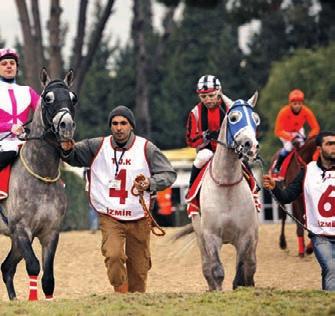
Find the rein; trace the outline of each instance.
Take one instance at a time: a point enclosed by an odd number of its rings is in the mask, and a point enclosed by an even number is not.
[[[148,208],[144,200],[144,193],[143,191],[139,191],[135,188],[134,184],[131,189],[131,193],[135,196],[139,196],[139,201],[143,209],[145,217],[150,228],[152,233],[157,236],[164,236],[166,233],[164,229],[159,226],[159,225],[154,218]],[[142,175],[140,175],[136,177],[135,181],[141,181]],[[157,229],[158,231],[154,230]]]
[[[315,236],[315,235],[312,231],[308,229],[306,225],[305,225],[301,222],[293,215],[289,212],[287,211],[285,205],[283,204],[279,201],[271,190],[266,189],[270,194],[271,196],[277,203],[281,208],[285,214],[289,216],[294,222],[308,232],[311,236]],[[261,166],[262,176],[264,173],[264,161],[259,155],[259,165]],[[255,180],[257,185],[259,186],[257,183],[256,178]]]
[[[0,137],[0,141],[1,141],[5,139],[13,134],[14,133],[10,132],[6,134],[6,135],[1,138]],[[26,122],[26,123],[22,125],[23,127],[31,123],[32,121],[32,119],[30,119],[30,120]]]
[[[294,154],[295,159],[298,165],[300,165],[302,167],[306,167],[307,164],[306,163],[299,153],[298,153],[297,149]]]
[[[282,204],[276,197],[271,190],[268,190],[270,193],[272,197],[286,214],[293,220],[301,227],[308,232],[311,236],[315,236],[315,235],[312,231],[308,229],[306,225],[305,225],[296,218],[296,217],[286,210],[285,205]]]

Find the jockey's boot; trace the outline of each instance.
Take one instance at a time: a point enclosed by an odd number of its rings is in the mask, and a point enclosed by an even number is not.
[[[0,170],[1,170],[7,166],[7,165],[13,163],[17,155],[16,151],[0,151]]]
[[[114,291],[117,293],[124,293],[122,294],[128,293],[128,282],[123,283],[122,285],[118,286],[114,286]]]
[[[198,175],[201,170],[201,168],[198,168],[193,165],[192,164],[191,175],[190,174],[189,188],[190,188]]]
[[[288,153],[286,150],[284,150],[280,151],[280,152],[275,165],[272,171],[273,174],[277,174],[278,175],[280,171],[281,166],[286,157],[287,157]]]

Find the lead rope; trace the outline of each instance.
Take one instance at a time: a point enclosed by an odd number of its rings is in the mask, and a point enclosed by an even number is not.
[[[139,196],[139,201],[143,209],[145,217],[150,228],[152,233],[157,236],[164,236],[166,233],[164,229],[160,227],[152,215],[147,206],[144,199],[144,193],[143,191],[139,191],[135,188],[134,184],[131,189],[131,193],[135,196]],[[140,182],[144,180],[146,178],[142,175],[138,175],[135,179],[136,182]]]
[[[271,195],[274,200],[276,201],[279,206],[283,211],[287,215],[295,222],[310,234],[310,236],[315,236],[315,232],[314,234],[310,229],[308,229],[306,225],[305,225],[296,218],[296,217],[286,210],[285,205],[280,202],[276,197],[271,190],[267,190]],[[259,159],[255,161],[258,162],[261,168],[262,177],[264,173],[263,160],[259,155],[258,157]],[[255,179],[257,186],[259,186],[256,180],[256,177]]]

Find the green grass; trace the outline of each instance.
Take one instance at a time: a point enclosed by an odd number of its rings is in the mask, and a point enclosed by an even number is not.
[[[227,315],[262,315],[266,316],[277,315],[287,315],[291,316],[310,315],[320,316],[325,315],[335,315],[335,293],[316,291],[283,291],[271,289],[250,289],[242,288],[235,291],[208,293],[197,293],[139,294],[91,296],[73,300],[59,300],[52,302],[41,301],[37,302],[0,302],[0,315],[50,315],[54,316],[73,315],[79,316],[84,315],[160,315]]]

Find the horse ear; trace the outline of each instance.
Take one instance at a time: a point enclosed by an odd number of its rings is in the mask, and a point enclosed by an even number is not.
[[[67,85],[69,88],[72,84],[74,79],[74,73],[72,69],[71,68],[65,76],[64,81]]]
[[[254,107],[255,107],[256,104],[258,99],[258,91],[255,91],[254,95],[250,98],[247,102]]]
[[[49,76],[46,68],[44,67],[43,67],[40,74],[40,80],[43,88],[45,88],[50,81],[50,77]]]
[[[222,93],[221,92],[221,96],[225,104],[228,108],[230,108],[234,102],[228,97]]]

